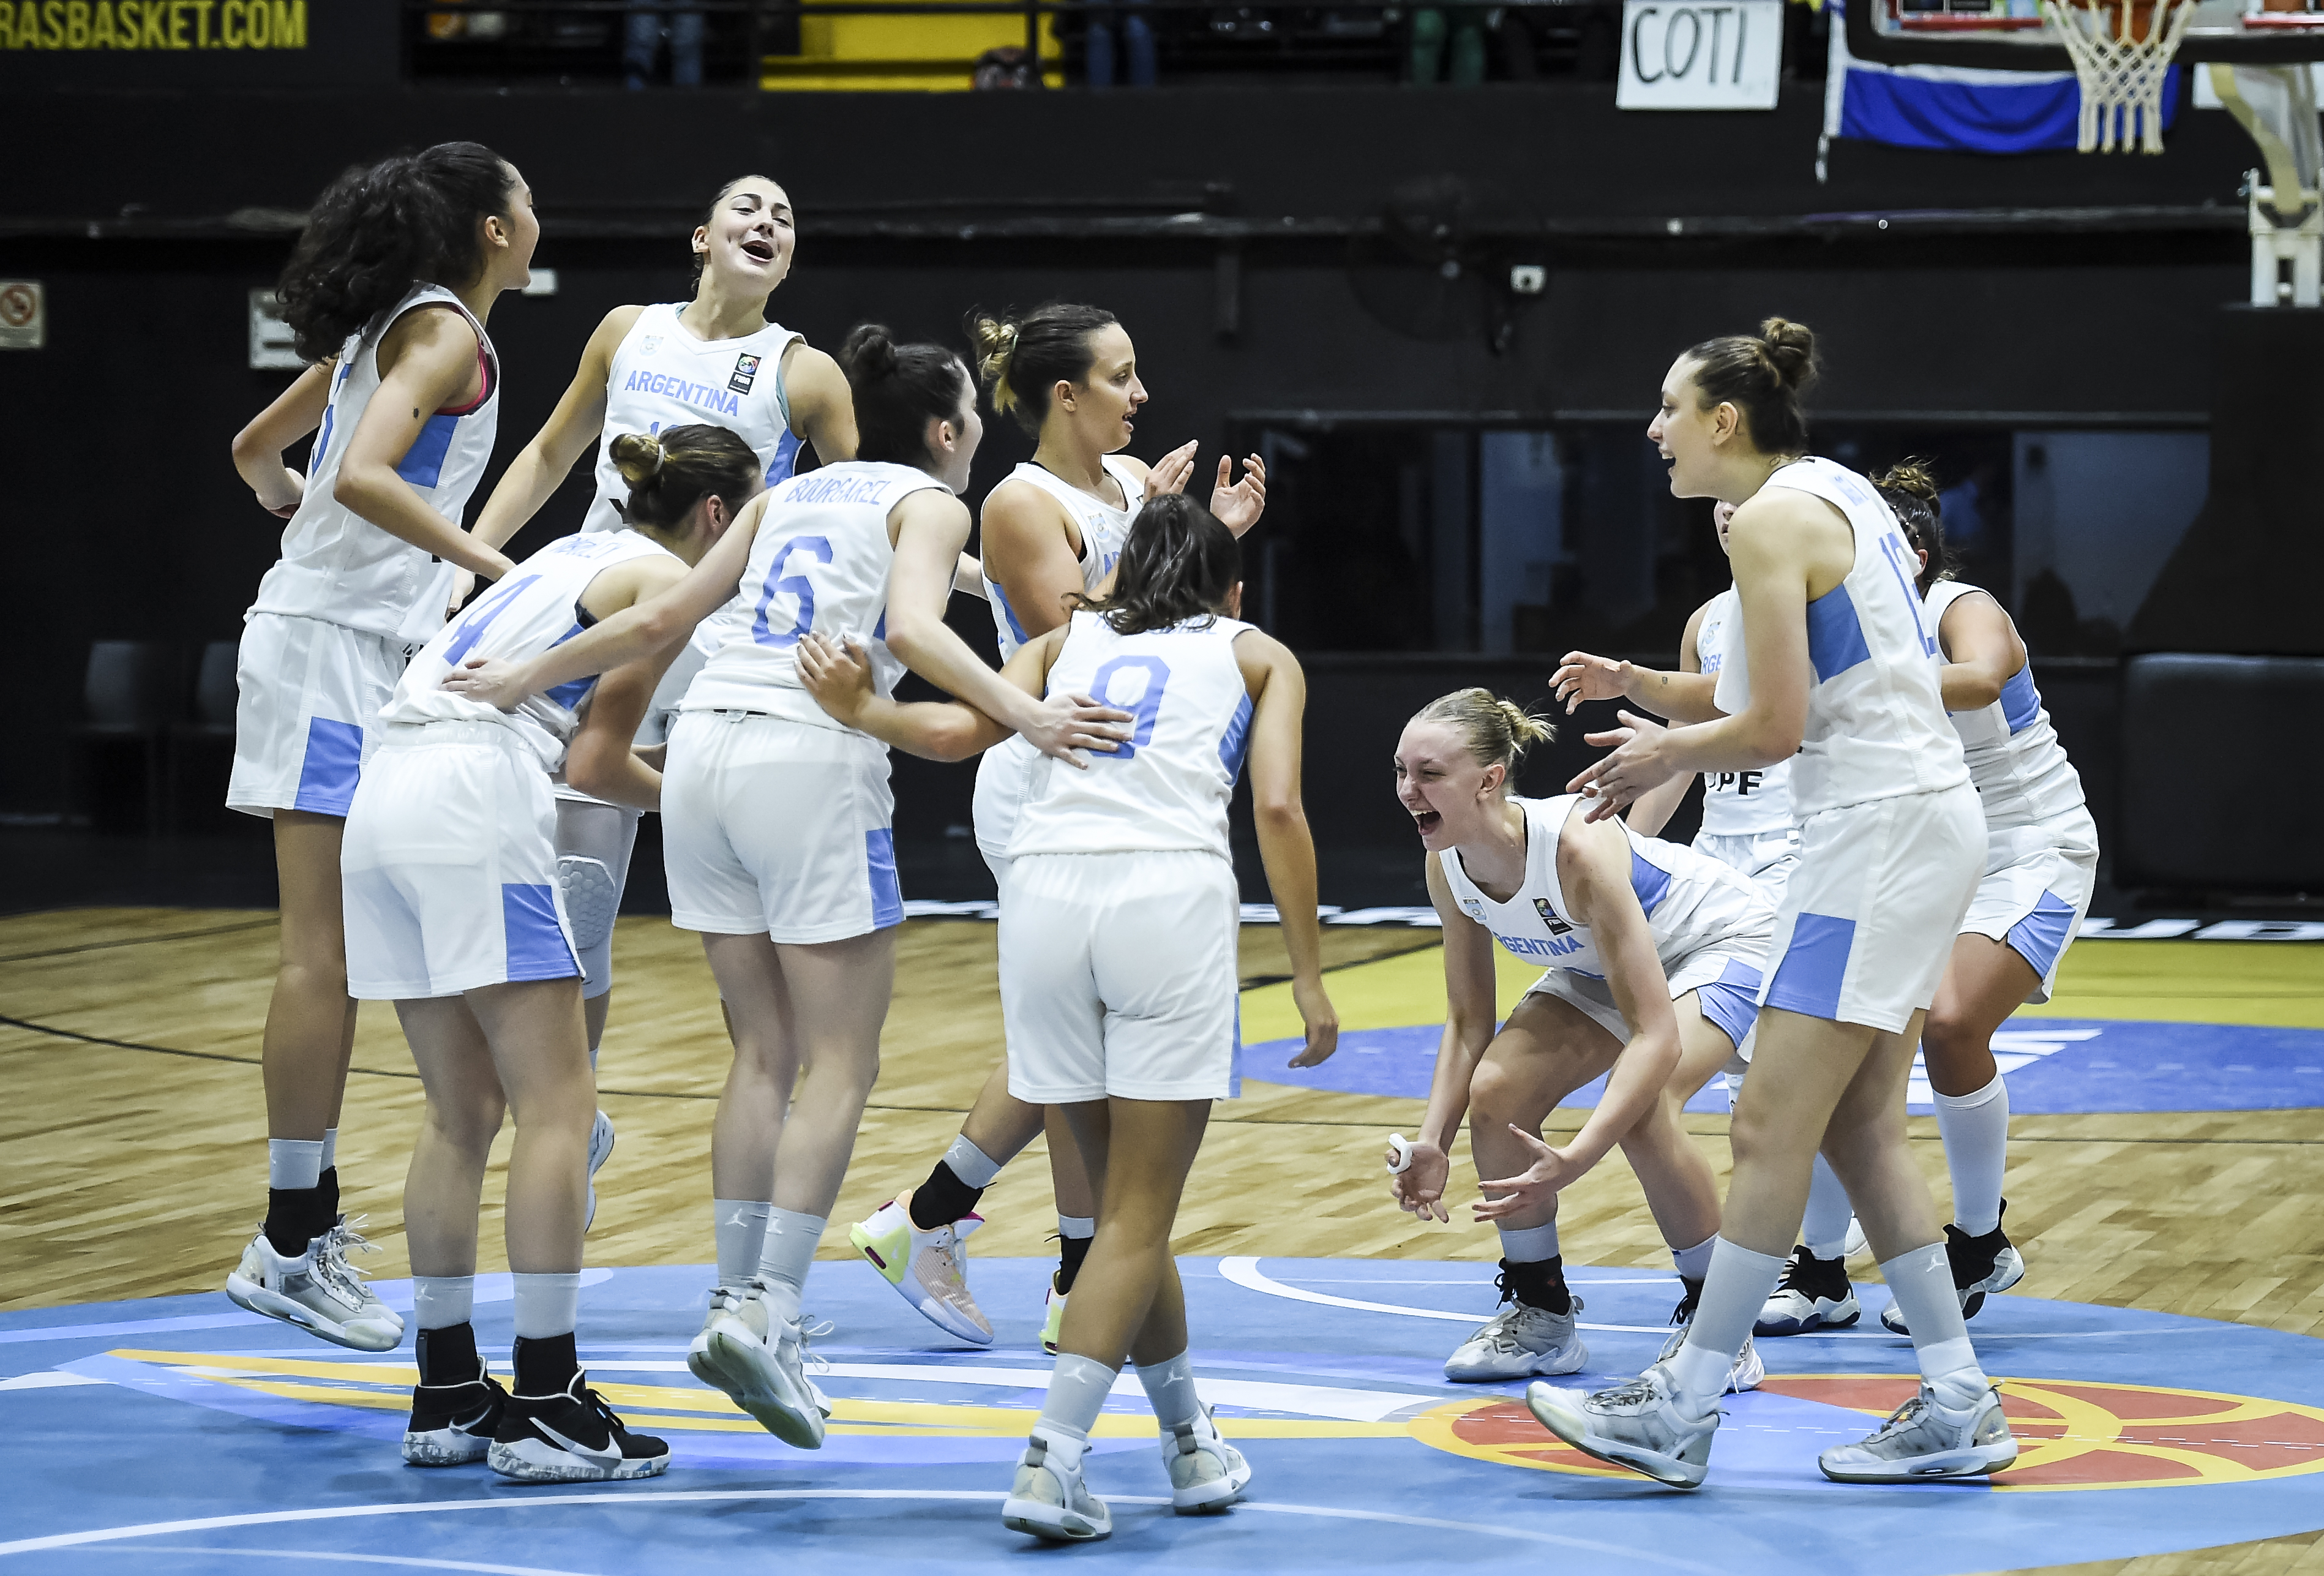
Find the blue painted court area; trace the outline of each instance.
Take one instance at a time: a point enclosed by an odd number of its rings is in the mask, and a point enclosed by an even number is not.
[[[1034,1344],[1047,1260],[978,1260],[972,1275],[1002,1345],[977,1351],[945,1344],[862,1265],[820,1263],[808,1289],[835,1413],[828,1448],[807,1454],[779,1445],[684,1371],[708,1277],[698,1267],[596,1271],[582,1296],[584,1353],[595,1381],[636,1425],[670,1439],[677,1459],[667,1477],[637,1484],[526,1488],[476,1468],[413,1470],[397,1457],[410,1352],[370,1356],[313,1342],[205,1295],[0,1315],[0,1454],[8,1488],[0,1571],[246,1572],[284,1561],[421,1570],[613,1573],[880,1568],[988,1570],[1038,1557],[1118,1569],[1382,1570],[1466,1559],[1547,1560],[1574,1576],[1637,1571],[1914,1576],[2126,1556],[2324,1528],[2324,1342],[2255,1328],[2015,1297],[1993,1298],[1972,1327],[2029,1444],[2015,1479],[1877,1490],[1827,1484],[1812,1469],[1817,1449],[1862,1433],[1905,1393],[1910,1350],[1873,1323],[1885,1293],[1868,1287],[1860,1329],[1768,1343],[1766,1388],[1729,1401],[1707,1488],[1690,1496],[1601,1468],[1559,1448],[1515,1404],[1521,1386],[1447,1386],[1439,1364],[1493,1302],[1489,1266],[1422,1262],[1184,1259],[1202,1387],[1257,1469],[1250,1502],[1219,1518],[1173,1517],[1144,1396],[1129,1377],[1100,1425],[1091,1481],[1116,1509],[1111,1543],[1046,1554],[999,1525],[998,1504],[1049,1367]],[[1579,1269],[1591,1383],[1628,1375],[1655,1356],[1677,1286],[1667,1272]],[[489,1350],[509,1340],[504,1286],[487,1285],[476,1323]]]
[[[2008,1077],[2010,1105],[2015,1114],[2301,1109],[2324,1106],[2324,1028],[2060,1018],[2015,1018],[1994,1037],[1995,1059]],[[1244,1047],[1244,1069],[1265,1068],[1267,1082],[1348,1092],[1425,1099],[1442,1031],[1440,1025],[1343,1032],[1336,1055],[1314,1070],[1289,1071],[1282,1066],[1301,1043],[1287,1038]],[[1716,1079],[1687,1104],[1690,1111],[1724,1113],[1729,1098]],[[1907,1106],[1919,1114],[1933,1110],[1931,1090],[1916,1061]],[[1604,1087],[1600,1078],[1560,1102],[1566,1107],[1593,1107]]]

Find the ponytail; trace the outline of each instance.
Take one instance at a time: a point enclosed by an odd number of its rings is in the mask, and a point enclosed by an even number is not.
[[[1946,543],[1941,520],[1940,493],[1927,461],[1911,457],[1893,465],[1872,483],[1891,509],[1913,548],[1927,554],[1927,562],[1915,581],[1915,590],[1923,597],[1938,580],[1954,577],[1958,566]]]
[[[1080,384],[1087,376],[1094,358],[1090,340],[1099,331],[1118,322],[1111,313],[1093,306],[1051,301],[1019,318],[972,310],[964,325],[976,353],[978,379],[990,392],[993,411],[1010,415],[1026,433],[1037,438],[1049,410],[1054,386],[1059,382]]]
[[[1554,741],[1556,731],[1553,723],[1481,687],[1471,687],[1442,696],[1416,714],[1411,722],[1443,722],[1455,728],[1472,758],[1487,768],[1498,765],[1513,774],[1527,750],[1535,743]]]
[[[663,429],[658,436],[626,432],[613,438],[608,450],[629,489],[628,498],[618,506],[625,523],[633,528],[677,532],[705,497],[718,496],[733,515],[763,487],[763,472],[757,456],[739,436],[725,429],[709,424],[690,424]]]
[[[924,466],[930,462],[926,429],[929,419],[960,421],[973,400],[973,386],[958,357],[949,350],[929,344],[897,344],[886,326],[865,323],[851,330],[837,357],[849,383],[858,435],[857,459]]]

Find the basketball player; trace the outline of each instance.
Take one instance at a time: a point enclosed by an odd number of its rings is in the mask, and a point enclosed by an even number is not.
[[[659,794],[658,775],[631,754],[631,737],[669,650],[649,654],[605,676],[583,675],[506,713],[441,686],[465,659],[524,659],[678,582],[760,489],[761,473],[751,448],[724,429],[692,425],[617,438],[632,530],[563,537],[520,564],[417,655],[380,715],[380,744],[353,800],[346,837],[345,880],[351,990],[358,999],[393,1000],[428,1093],[428,1109],[405,1191],[420,1376],[403,1446],[408,1462],[438,1467],[485,1458],[503,1475],[526,1481],[585,1481],[659,1475],[669,1458],[662,1441],[632,1433],[586,1383],[575,1346],[594,1095],[581,1007],[581,969],[556,884],[549,772],[566,765],[581,781],[619,801],[651,807]],[[504,1394],[480,1363],[471,1320],[481,1180],[505,1111],[518,1129],[509,1169],[506,1237],[515,1295],[514,1395]]]
[[[1010,893],[1001,914],[1001,975],[1011,1095],[1029,1105],[1064,1107],[1096,1198],[1097,1230],[1063,1321],[1056,1367],[1003,1509],[1004,1525],[1050,1541],[1088,1541],[1110,1535],[1111,1513],[1084,1479],[1089,1434],[1126,1359],[1132,1359],[1157,1418],[1174,1508],[1182,1515],[1223,1510],[1242,1494],[1251,1473],[1195,1395],[1183,1295],[1169,1236],[1213,1101],[1237,1093],[1238,892],[1228,849],[1227,804],[1248,750],[1261,856],[1281,915],[1306,1043],[1291,1065],[1316,1065],[1333,1052],[1338,1024],[1322,980],[1313,846],[1299,800],[1304,675],[1286,648],[1234,616],[1240,605],[1239,555],[1233,532],[1194,501],[1173,493],[1147,502],[1125,540],[1109,595],[1080,599],[1069,622],[1020,646],[1001,675],[1027,696],[1086,696],[1128,710],[1133,731],[1119,750],[1092,753],[1081,772],[1050,760],[1034,764],[1008,849]],[[918,753],[951,760],[1000,742],[1002,726],[963,705],[898,706],[868,690],[862,661],[826,647],[802,657],[814,694],[855,726]]]
[[[1933,479],[1923,466],[1907,461],[1877,480],[1920,557],[1926,620],[1944,656],[1940,684],[1986,818],[1985,869],[1923,1032],[1923,1050],[1952,1182],[1954,1218],[1945,1228],[1948,1258],[1965,1316],[1974,1316],[1987,1294],[2007,1289],[2024,1276],[2023,1257],[2001,1228],[2009,1096],[1990,1049],[1991,1036],[2019,1005],[2050,1000],[2060,964],[2091,901],[2098,855],[2097,834],[2078,774],[2061,748],[2031,675],[2027,650],[2006,611],[1987,592],[1951,578]],[[1907,1315],[1893,1304],[1881,1320],[1889,1330],[1906,1333]]]
[[[1628,700],[1674,723],[1703,723],[1721,716],[1713,695],[1718,675],[1728,659],[1742,662],[1738,596],[1731,585],[1694,612],[1684,629],[1677,672],[1665,672],[1578,651],[1568,653],[1552,680],[1570,715],[1582,700]],[[1776,1336],[1854,1325],[1862,1314],[1848,1276],[1845,1259],[1866,1246],[1844,1189],[1821,1153],[1815,1158],[1801,1242],[1787,1261],[1784,1277],[1754,1325],[1754,1335]],[[1757,770],[1703,772],[1702,820],[1692,847],[1754,879],[1778,906],[1798,855],[1799,834],[1792,815],[1789,760]],[[1683,798],[1691,777],[1683,773],[1641,795],[1626,815],[1630,828],[1648,835],[1656,834]],[[1734,505],[1721,502],[1712,511],[1721,551],[1727,551]],[[1748,1043],[1725,1072],[1731,1093],[1748,1066]]]
[[[1009,413],[1038,444],[1035,456],[990,493],[981,514],[982,567],[1002,659],[1065,622],[1069,596],[1095,593],[1113,567],[1139,501],[1184,489],[1193,475],[1194,445],[1171,451],[1152,469],[1122,453],[1147,396],[1130,337],[1109,311],[1054,301],[1016,318],[972,315],[969,326],[995,412]],[[1058,1214],[1060,1260],[1047,1288],[1042,1345],[1054,1354],[1065,1305],[1096,1228],[1088,1189],[1061,1119],[1010,1096],[1005,1062],[996,1066],[960,1132],[927,1178],[850,1230],[851,1241],[908,1303],[955,1339],[987,1345],[993,1331],[966,1285],[962,1238],[982,1221],[973,1212],[982,1190],[1046,1125]],[[1038,751],[1012,738],[986,752],[978,766],[973,819],[979,846],[1007,903],[1007,852]],[[1233,486],[1228,459],[1221,458],[1211,508],[1238,536],[1257,521],[1265,505],[1265,467],[1254,455]]]
[[[1710,1270],[1684,1341],[1632,1382],[1592,1394],[1533,1385],[1527,1405],[1552,1432],[1583,1452],[1684,1488],[1702,1482],[1731,1365],[1779,1277],[1799,1225],[1819,1146],[1846,1185],[1910,1329],[1922,1374],[1921,1390],[1869,1438],[1821,1452],[1820,1468],[1834,1480],[1894,1483],[1985,1474],[2015,1460],[2015,1439],[1968,1338],[1927,1186],[1905,1149],[1903,1092],[1923,1021],[1978,880],[1983,820],[1939,691],[1935,643],[1923,630],[1912,549],[1869,481],[1830,461],[1807,456],[1799,394],[1814,374],[1813,336],[1803,326],[1771,318],[1758,334],[1711,340],[1684,352],[1667,374],[1649,437],[1672,465],[1672,492],[1738,503],[1729,535],[1747,661],[1722,667],[1716,694],[1722,719],[1671,729],[1625,711],[1622,727],[1591,739],[1616,747],[1571,785],[1595,797],[1601,819],[1679,771],[1757,770],[1796,754],[1793,797],[1802,830],[1801,862],[1788,881],[1761,996],[1753,1062],[1732,1120],[1734,1170]]]
[[[793,479],[764,494],[687,579],[668,593],[526,662],[486,665],[452,683],[501,705],[678,642],[706,614],[733,601],[722,643],[688,690],[669,750],[663,806],[673,923],[701,933],[737,1048],[714,1129],[712,1164],[719,1283],[688,1364],[781,1439],[802,1449],[821,1446],[824,1418],[802,1369],[801,1293],[877,1073],[879,1037],[892,990],[896,927],[904,918],[894,862],[885,746],[840,725],[801,690],[795,660],[799,640],[812,631],[854,634],[871,642],[884,687],[907,666],[1063,752],[1092,740],[1070,700],[1048,705],[1002,682],[941,621],[970,518],[959,500],[981,434],[973,383],[957,356],[933,346],[895,344],[885,328],[867,324],[853,331],[840,356],[850,382],[861,456]]]
[[[544,426],[511,464],[483,508],[477,529],[503,542],[537,513],[593,441],[598,450],[584,531],[621,530],[626,485],[611,452],[615,437],[707,420],[736,434],[758,455],[767,486],[789,478],[804,439],[824,464],[853,457],[857,439],[847,385],[835,360],[769,317],[770,297],[787,277],[797,247],[794,213],[783,187],[762,176],[745,175],[724,185],[690,237],[696,280],[689,301],[614,307],[591,336],[571,382]],[[584,997],[594,1068],[610,1008],[613,934],[641,812],[590,799],[567,784],[558,787],[559,877],[588,978]],[[717,641],[714,620],[669,666],[641,733],[641,745],[664,744],[679,700]],[[613,1148],[613,1123],[599,1111],[591,1136],[592,1176]]]
[[[1554,736],[1551,725],[1480,688],[1433,701],[1406,724],[1396,752],[1398,797],[1421,832],[1428,889],[1443,927],[1448,1017],[1421,1137],[1390,1154],[1397,1203],[1423,1220],[1444,1221],[1451,1146],[1465,1115],[1474,1111],[1473,1151],[1488,1202],[1475,1207],[1500,1235],[1502,1311],[1462,1343],[1444,1363],[1449,1380],[1493,1381],[1577,1371],[1588,1361],[1558,1249],[1557,1196],[1619,1144],[1629,1159],[1673,1254],[1685,1293],[1674,1314],[1674,1350],[1694,1307],[1720,1225],[1716,1180],[1678,1120],[1685,1101],[1733,1056],[1750,1028],[1775,908],[1750,880],[1696,852],[1584,817],[1591,802],[1574,794],[1540,800],[1511,797],[1508,779],[1528,745]],[[1539,1138],[1540,1125],[1560,1100],[1602,1074],[1609,1078],[1597,1107],[1570,1144],[1554,1150]],[[1547,969],[1499,1030],[1492,943]],[[1754,1388],[1762,1372],[1748,1341],[1738,1355],[1732,1387]]]
[[[226,1282],[236,1304],[360,1350],[390,1350],[401,1339],[402,1322],[364,1286],[345,1255],[361,1243],[340,1212],[334,1149],[356,1015],[348,993],[340,885],[341,839],[370,724],[414,650],[443,625],[463,572],[497,579],[510,566],[494,544],[460,529],[461,516],[493,450],[501,367],[484,325],[499,293],[525,284],[539,229],[522,176],[486,147],[454,142],[345,172],[318,198],[278,290],[284,316],[309,367],[234,439],[235,465],[263,507],[291,521],[246,620],[237,668],[239,692],[229,807],[272,819],[281,908],[281,956],[263,1041],[269,1138],[267,1217]],[[283,451],[319,427],[305,475],[285,468]]]

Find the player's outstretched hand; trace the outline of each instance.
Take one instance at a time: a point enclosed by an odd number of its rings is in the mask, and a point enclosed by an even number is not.
[[[1520,1176],[1498,1180],[1481,1180],[1478,1183],[1480,1190],[1499,1194],[1471,1205],[1474,1217],[1478,1221],[1490,1221],[1531,1210],[1554,1199],[1560,1190],[1575,1180],[1577,1175],[1561,1153],[1513,1122],[1508,1129],[1535,1157],[1533,1164]]]
[[[1438,1147],[1416,1141],[1409,1146],[1409,1164],[1406,1170],[1391,1177],[1391,1194],[1399,1208],[1423,1221],[1449,1221],[1450,1216],[1442,1198],[1449,1179],[1449,1157]]]
[[[1183,493],[1193,475],[1194,459],[1199,440],[1191,440],[1162,456],[1148,469],[1142,496],[1148,499],[1167,494]]]
[[[1554,701],[1563,703],[1566,714],[1571,715],[1583,701],[1624,699],[1633,667],[1629,662],[1611,659],[1580,651],[1566,653],[1552,677]]]
[[[850,635],[843,647],[819,632],[811,631],[802,637],[796,647],[797,667],[802,687],[824,711],[846,726],[858,727],[862,710],[874,696],[872,666],[868,650]]]
[[[1336,1012],[1320,979],[1293,982],[1294,1002],[1301,1015],[1306,1033],[1304,1048],[1286,1064],[1293,1069],[1317,1066],[1335,1053],[1339,1026]]]
[[[1676,769],[1663,758],[1663,746],[1670,730],[1652,720],[1624,710],[1617,714],[1624,727],[1583,736],[1592,746],[1613,746],[1611,752],[1576,776],[1567,786],[1567,792],[1582,793],[1594,800],[1584,818],[1587,823],[1603,820],[1636,800],[1640,795],[1674,776]]]
[[[1262,457],[1255,453],[1242,460],[1243,476],[1231,486],[1232,463],[1227,456],[1221,458],[1210,506],[1212,513],[1239,538],[1258,522],[1264,511],[1266,501],[1266,473]]]
[[[536,688],[529,677],[529,665],[499,659],[473,659],[444,677],[440,687],[448,692],[461,694],[504,711],[512,711]]]
[[[1037,704],[1035,723],[1020,731],[1021,735],[1043,753],[1084,770],[1089,763],[1075,751],[1093,751],[1111,754],[1131,736],[1130,712],[1102,705],[1086,695],[1056,695]]]

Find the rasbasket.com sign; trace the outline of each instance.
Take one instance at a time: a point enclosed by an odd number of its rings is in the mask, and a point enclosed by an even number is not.
[[[9,88],[332,87],[392,83],[397,74],[399,8],[389,0],[0,0],[0,82]]]

